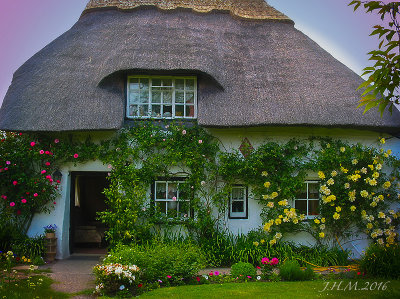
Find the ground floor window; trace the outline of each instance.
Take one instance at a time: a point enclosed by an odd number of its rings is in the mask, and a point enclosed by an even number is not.
[[[247,219],[248,217],[248,204],[247,187],[243,186],[234,186],[230,194],[229,203],[229,218],[234,219]]]
[[[310,181],[304,181],[303,187],[297,195],[295,202],[295,207],[301,214],[305,214],[309,218],[319,215],[319,181]]]
[[[160,180],[154,182],[154,188],[153,192],[155,207],[157,211],[170,217],[190,217],[190,200],[188,196],[187,188],[187,184],[183,181],[174,180],[168,181]]]

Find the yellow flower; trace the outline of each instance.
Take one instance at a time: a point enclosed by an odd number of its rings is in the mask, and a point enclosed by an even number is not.
[[[272,198],[276,198],[278,195],[278,193],[276,192],[272,192],[271,196]]]
[[[265,242],[264,238],[263,240],[262,238],[260,241],[261,244],[264,244]]]
[[[379,140],[381,144],[385,144],[386,140],[385,142],[385,138],[382,138]]]
[[[322,218],[321,221],[323,223],[325,223],[326,219],[324,218]]]
[[[344,173],[347,173],[348,171],[349,170],[343,167],[341,167],[341,171]]]
[[[270,196],[268,195],[263,195],[263,197],[262,195],[263,199],[270,199]]]
[[[333,185],[334,183],[334,182],[333,178],[330,178],[327,182],[328,185]]]
[[[350,209],[353,213],[356,209],[356,208],[354,205],[350,207]]]
[[[263,227],[266,232],[269,232],[271,230],[270,226],[271,228],[271,224],[267,223],[265,223],[264,226],[265,227]]]
[[[275,218],[275,223],[276,225],[280,225],[282,222],[283,221],[279,218],[277,218],[276,220]],[[281,214],[280,216],[282,216]]]
[[[354,165],[358,164],[358,160],[357,159],[353,159],[352,162],[353,166]]]
[[[261,175],[264,176],[268,176],[268,172],[266,171],[262,171]]]
[[[385,218],[386,217],[385,213],[381,212],[378,213],[378,218]]]
[[[388,155],[391,155],[392,154],[392,150],[390,148],[387,152]]]
[[[350,184],[349,183],[345,183],[344,186],[345,189],[349,189],[350,188]]]
[[[334,219],[337,220],[340,218],[340,214],[339,214],[335,212],[333,216]]]
[[[324,178],[325,180],[325,174],[321,171],[319,171],[318,174],[319,178],[323,180]]]
[[[345,152],[346,148],[345,150],[345,147],[340,147],[340,152]]]
[[[299,220],[296,218],[294,218],[293,221],[294,224],[297,224]]]
[[[377,170],[381,170],[382,168],[382,164],[377,164],[376,167]]]
[[[278,205],[284,206],[288,205],[288,201],[285,199],[285,200],[280,201],[279,200]]]
[[[366,226],[368,229],[372,229],[373,228],[373,224],[369,222],[369,224],[368,222]]]
[[[336,208],[336,212],[340,212],[342,210],[340,206],[337,206]]]
[[[361,173],[366,174],[367,172],[367,168],[363,167],[361,170]]]
[[[377,179],[375,178],[378,178],[380,176],[379,172],[375,172],[372,174],[373,178]]]
[[[368,183],[372,186],[376,186],[377,184],[377,182],[375,178],[370,180],[369,181]]]
[[[272,245],[276,244],[276,239],[273,239],[269,241],[269,244]]]
[[[278,232],[278,233],[275,234],[274,238],[276,239],[280,239],[282,236],[282,234]]]
[[[368,167],[372,170],[374,170],[374,166],[372,165],[368,165]]]
[[[369,194],[368,191],[364,190],[363,189],[360,193],[361,196],[365,198],[368,197]]]
[[[378,204],[374,201],[372,202],[371,202],[370,206],[372,207],[376,207],[377,205]]]
[[[325,228],[325,224],[321,224],[320,227],[321,230],[324,230]]]
[[[333,177],[337,176],[337,170],[336,172],[335,170],[331,172],[331,176]]]
[[[324,232],[320,232],[319,235],[320,238],[324,238],[325,237],[325,233]]]
[[[390,181],[386,181],[383,185],[384,188],[387,189],[391,186],[391,185]]]
[[[320,220],[318,219],[314,219],[314,222],[317,224],[321,223],[320,222]]]
[[[274,202],[268,202],[267,206],[270,208],[273,208],[274,206]]]
[[[264,183],[264,187],[269,188],[271,184],[271,183],[267,181],[267,182]]]
[[[258,246],[260,244],[256,241],[254,242],[253,243],[254,246]]]

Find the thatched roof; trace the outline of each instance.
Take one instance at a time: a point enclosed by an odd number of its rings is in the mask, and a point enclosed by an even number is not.
[[[288,18],[255,20],[243,19],[229,9],[219,9],[204,13],[197,13],[187,7],[167,10],[146,5],[125,11],[117,6],[88,9],[72,28],[36,54],[17,70],[0,111],[0,129],[22,131],[114,130],[120,128],[125,123],[125,87],[127,75],[141,72],[153,74],[198,74],[198,123],[209,127],[289,125],[366,128],[385,131],[398,131],[400,120],[398,111],[380,118],[376,111],[372,111],[363,116],[361,109],[355,110],[361,94],[355,89],[362,81],[360,77],[335,59],[304,34],[294,28],[293,23]],[[264,0],[241,0],[242,3],[260,3]],[[106,1],[126,3],[134,0]],[[199,1],[182,0],[177,2],[186,3]],[[90,3],[101,3],[105,2],[98,0]]]

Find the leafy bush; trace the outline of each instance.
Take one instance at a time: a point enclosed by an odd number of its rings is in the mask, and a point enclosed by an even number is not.
[[[315,275],[312,269],[309,267],[306,268],[305,271],[301,270],[300,266],[297,260],[287,260],[280,268],[280,276],[281,276],[283,280],[290,281],[298,281],[309,280],[313,279]]]
[[[231,275],[234,277],[245,277],[243,278],[249,277],[253,278],[256,276],[256,272],[255,268],[252,264],[245,262],[240,262],[233,264],[231,268]]]
[[[141,270],[141,281],[148,283],[152,283],[161,281],[165,285],[177,285],[189,280],[197,274],[199,270],[205,266],[205,259],[198,247],[191,244],[171,244],[155,243],[157,244],[135,245],[117,245],[108,257],[105,257],[104,264],[117,263],[124,265],[137,265]]]
[[[360,269],[368,275],[379,277],[392,278],[400,278],[400,247],[398,243],[388,247],[375,244],[371,244],[366,250],[365,254],[362,258],[360,264]]]
[[[16,255],[21,257],[23,256],[28,257],[32,260],[38,257],[44,257],[46,249],[44,236],[40,236],[29,238],[31,237],[24,236],[26,237],[21,237],[15,240],[14,241],[11,245],[12,250]]]

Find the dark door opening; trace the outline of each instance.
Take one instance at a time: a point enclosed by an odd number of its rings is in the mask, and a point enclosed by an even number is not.
[[[105,253],[107,245],[104,236],[106,228],[104,224],[97,220],[97,212],[104,211],[106,207],[105,201],[106,197],[103,193],[104,189],[109,187],[109,182],[107,179],[107,173],[101,172],[71,172],[71,189],[70,212],[70,253]]]

